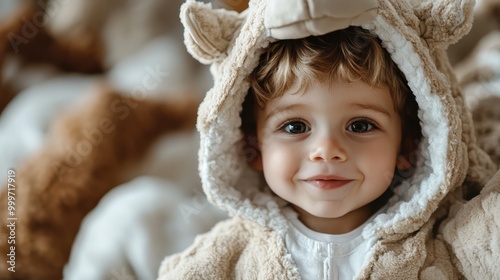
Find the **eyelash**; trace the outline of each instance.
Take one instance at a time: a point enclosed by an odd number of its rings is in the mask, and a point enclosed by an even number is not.
[[[288,119],[280,125],[278,127],[278,131],[288,134],[303,134],[301,133],[294,133],[288,132],[285,130],[288,125],[296,123],[301,123],[307,127],[307,128],[309,132],[310,128],[309,126],[304,120],[300,119]]]
[[[371,132],[374,130],[379,129],[379,127],[377,123],[370,119],[365,117],[362,117],[355,119],[350,122],[348,124],[346,129],[350,127],[353,124],[357,122],[363,122],[369,124],[372,128],[364,132],[356,132],[348,130],[350,132],[358,134],[366,134]]]

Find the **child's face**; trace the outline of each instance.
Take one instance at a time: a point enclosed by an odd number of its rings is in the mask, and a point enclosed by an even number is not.
[[[304,91],[288,91],[281,97],[272,100],[257,112],[257,133],[261,155],[252,166],[262,170],[269,186],[277,195],[293,204],[299,212],[301,220],[307,225],[307,218],[336,218],[353,215],[360,211],[366,216],[367,205],[386,191],[393,177],[401,141],[401,123],[400,116],[395,110],[388,88],[375,88],[361,82],[348,83],[335,82],[331,88],[326,84],[319,84]]]

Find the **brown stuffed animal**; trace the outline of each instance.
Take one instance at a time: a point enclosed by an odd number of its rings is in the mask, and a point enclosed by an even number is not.
[[[11,84],[2,84],[3,78],[3,69],[7,56],[12,56],[23,64],[42,63],[51,64],[64,71],[86,73],[101,73],[105,70],[103,60],[103,49],[99,38],[91,33],[86,33],[79,36],[77,40],[68,41],[63,38],[54,36],[48,31],[43,23],[46,16],[44,8],[34,1],[30,1],[23,4],[9,17],[0,22],[0,114],[20,89],[13,88]]]
[[[82,220],[96,205],[103,196],[113,188],[135,177],[144,157],[159,137],[182,130],[194,130],[198,100],[191,94],[168,100],[142,100],[138,97],[128,97],[103,85],[87,93],[87,101],[58,119],[52,126],[45,143],[36,154],[23,162],[15,172],[15,228],[4,227],[0,228],[0,240],[6,240],[14,234],[16,244],[0,245],[0,279],[61,279],[64,266],[68,261],[71,249]],[[122,12],[123,1],[80,1],[80,5],[88,5],[89,13],[81,13],[87,21],[75,21],[79,29],[58,29],[68,25],[57,24],[64,14],[50,17],[51,3],[57,4],[58,11],[72,11],[77,1],[28,0],[7,20],[0,23],[0,66],[5,66],[7,56],[25,64],[40,62],[56,66],[60,71],[87,73],[101,73],[131,53],[123,53],[125,43],[129,38],[103,36],[100,32],[105,29],[102,22],[112,18],[106,11]],[[150,23],[148,15],[141,15],[149,25],[145,27],[135,22],[137,32],[152,36],[166,33],[167,25]],[[5,94],[7,88],[13,86],[11,82],[0,86],[0,112],[21,89],[12,87],[10,95]],[[9,217],[8,206],[8,188],[2,188],[0,192],[0,217],[4,222]],[[151,1],[151,4],[127,3],[130,10],[137,11],[141,7],[173,6],[171,2]],[[176,17],[164,17],[165,10],[155,8],[156,17],[179,24],[176,9],[171,9]],[[27,41],[26,28],[34,26],[36,32]],[[47,24],[37,24],[40,15],[46,16]],[[143,46],[145,38],[141,40],[131,40],[139,47]],[[91,19],[99,14],[103,17],[101,22]],[[10,259],[11,251],[15,253],[14,262],[9,264]],[[12,263],[16,273],[8,271]],[[0,68],[0,78],[4,77],[2,72]],[[92,8],[100,12],[92,13]]]
[[[134,168],[139,165],[143,156],[160,136],[177,131],[194,129],[197,108],[199,101],[189,97],[180,97],[174,100],[150,101],[126,96],[103,87],[89,93],[87,103],[61,117],[52,127],[46,142],[40,151],[23,164],[19,170],[15,170],[15,201],[15,226],[11,228],[3,226],[0,230],[0,240],[15,239],[14,248],[2,245],[0,251],[0,279],[61,279],[63,268],[68,260],[72,245],[84,216],[95,207],[99,200],[112,188],[134,177]],[[7,188],[0,190],[0,205],[7,205]],[[6,207],[1,207],[0,212],[0,220],[5,221],[10,217]],[[9,256],[13,251],[15,255],[13,263],[9,263]],[[7,269],[15,265],[15,274]]]

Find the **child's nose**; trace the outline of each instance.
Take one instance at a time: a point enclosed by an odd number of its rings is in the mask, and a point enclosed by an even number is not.
[[[312,149],[309,158],[312,161],[327,161],[325,162],[333,161],[342,162],[347,160],[347,155],[346,151],[343,146],[338,139],[333,139],[329,137],[323,137],[322,139],[318,139]]]

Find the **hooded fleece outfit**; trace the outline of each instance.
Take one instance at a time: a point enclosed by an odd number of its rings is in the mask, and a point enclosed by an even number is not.
[[[189,1],[181,7],[181,19],[185,27],[185,41],[188,51],[202,63],[210,64],[214,83],[200,107],[197,127],[201,135],[200,159],[199,168],[204,190],[210,201],[226,211],[233,218],[221,222],[209,232],[198,237],[192,246],[183,252],[167,257],[160,267],[158,279],[301,279],[297,266],[285,246],[284,238],[289,224],[281,211],[285,204],[260,183],[259,175],[247,165],[245,159],[256,151],[244,149],[240,128],[242,104],[249,87],[246,78],[258,64],[259,56],[270,42],[324,34],[353,25],[369,30],[380,38],[384,47],[406,77],[419,106],[423,138],[419,145],[415,174],[396,187],[385,209],[363,228],[363,237],[376,239],[355,279],[500,279],[500,173],[489,157],[477,147],[472,122],[446,55],[447,47],[458,40],[471,29],[474,0],[355,0],[251,0],[248,9],[242,13],[212,8],[211,4]]]

